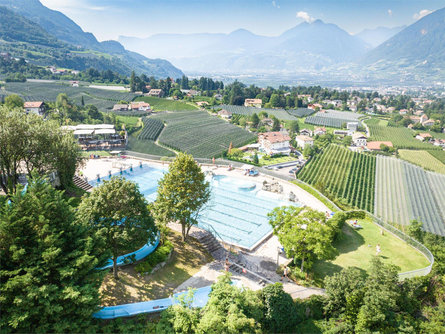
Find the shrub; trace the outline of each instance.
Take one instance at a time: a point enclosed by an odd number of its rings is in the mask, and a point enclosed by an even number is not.
[[[173,249],[173,244],[169,241],[165,239],[164,244],[157,247],[157,249],[146,258],[135,266],[136,271],[141,274],[150,273],[156,265],[165,261],[166,261],[169,255]]]

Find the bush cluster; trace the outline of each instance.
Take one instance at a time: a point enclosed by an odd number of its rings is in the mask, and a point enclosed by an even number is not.
[[[141,274],[151,273],[154,267],[160,263],[166,261],[169,255],[173,249],[173,245],[169,240],[165,240],[163,244],[161,245],[152,253],[142,261],[135,266],[136,271]]]

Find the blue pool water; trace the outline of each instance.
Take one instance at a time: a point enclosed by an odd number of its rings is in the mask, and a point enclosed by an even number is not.
[[[289,202],[279,200],[260,191],[262,185],[228,176],[216,175],[210,181],[212,192],[211,199],[200,217],[199,222],[202,225],[208,224],[213,226],[220,236],[226,242],[250,249],[263,238],[273,230],[268,223],[267,214],[278,206],[289,205]],[[141,168],[136,166],[132,171],[127,170],[123,171],[123,176],[128,179],[135,182],[139,185],[140,190],[150,202],[155,200],[158,182],[166,171],[158,168],[154,168],[150,166],[145,165]],[[97,181],[95,180],[90,182],[93,186],[97,186]]]

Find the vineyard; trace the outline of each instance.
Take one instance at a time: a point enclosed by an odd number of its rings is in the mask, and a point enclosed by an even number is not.
[[[420,141],[414,138],[415,132],[407,128],[401,127],[388,127],[380,125],[378,119],[372,119],[365,121],[370,130],[371,140],[376,141],[391,141],[396,148],[401,149],[417,149],[436,150],[440,150],[440,148]]]
[[[401,160],[378,155],[377,159],[375,197],[375,214],[386,221],[406,225],[413,219],[417,219],[423,222],[425,230],[445,237],[445,175],[425,171],[421,168]]]
[[[241,146],[255,140],[256,136],[236,126],[210,115],[206,112],[195,111],[195,112],[190,111],[188,112],[177,112],[160,114],[149,118],[157,120],[167,123],[158,140],[161,144],[178,151],[188,152],[196,157],[209,158],[220,156],[223,152],[227,150],[232,141],[233,147]]]
[[[441,150],[430,150],[429,153],[444,164],[445,164],[445,151]]]
[[[322,126],[333,127],[338,128],[342,128],[345,123],[352,122],[359,122],[359,118],[364,116],[361,114],[350,112],[345,112],[332,110],[328,110],[324,112],[317,112],[314,116],[310,116],[305,119],[305,123]]]
[[[313,109],[305,108],[299,108],[294,110],[290,110],[286,111],[291,115],[300,118],[309,116],[315,112]]]
[[[175,156],[175,153],[158,145],[152,140],[139,140],[136,133],[135,137],[134,135],[130,136],[128,142],[127,149],[130,151],[160,156],[166,156],[170,157]]]
[[[254,113],[258,114],[261,112],[266,112],[270,116],[274,116],[279,119],[285,121],[296,120],[298,116],[297,117],[291,114],[287,111],[283,109],[271,109],[261,108],[249,107],[233,105],[221,105],[214,108],[219,109],[223,109],[235,114],[250,116],[254,114]]]
[[[330,197],[346,202],[349,206],[356,207],[372,212],[374,205],[374,192],[375,172],[376,158],[372,156],[353,152],[345,148],[335,145],[330,145],[324,152],[318,155],[305,166],[297,176],[297,178],[316,187]]]
[[[144,118],[143,121],[143,125],[144,125],[142,130],[138,137],[138,139],[143,140],[151,140],[155,141],[158,137],[162,130],[163,130],[164,126],[163,122],[161,120],[150,118]]]
[[[408,150],[399,150],[398,153],[402,159],[424,168],[431,171],[439,173],[445,174],[445,164],[429,153],[434,151],[430,151]],[[439,152],[444,152],[442,151],[436,151]]]
[[[131,93],[107,90],[103,89],[84,87],[73,87],[67,83],[59,82],[27,82],[25,83],[7,83],[5,94],[7,95],[16,94],[20,96],[26,101],[37,101],[52,102],[56,100],[57,96],[61,93],[66,94],[75,104],[80,105],[83,96],[84,104],[86,105],[90,104],[94,105],[101,111],[112,109],[113,105],[122,100],[125,101],[131,101],[137,96]]]

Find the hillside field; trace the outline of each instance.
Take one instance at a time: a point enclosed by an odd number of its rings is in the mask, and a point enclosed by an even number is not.
[[[399,154],[402,159],[424,168],[431,171],[439,173],[445,174],[445,164],[443,163],[431,154],[432,151],[407,150],[398,150]]]
[[[160,143],[175,150],[189,153],[196,157],[203,158],[211,158],[220,156],[229,148],[230,142],[235,147],[241,146],[255,140],[256,136],[246,131],[215,116],[210,115],[206,112],[196,111],[179,112],[165,113],[152,116],[149,118],[163,121],[166,125],[158,139]]]
[[[407,128],[401,127],[390,127],[381,125],[380,120],[376,119],[370,119],[366,121],[366,123],[370,130],[371,140],[376,141],[391,141],[396,148],[401,149],[409,149],[440,150],[440,148],[420,141],[414,138],[415,132]]]
[[[198,110],[198,107],[190,103],[187,103],[183,101],[170,99],[160,98],[149,96],[140,97],[136,98],[136,101],[143,101],[149,103],[155,112],[160,111],[179,111]]]

